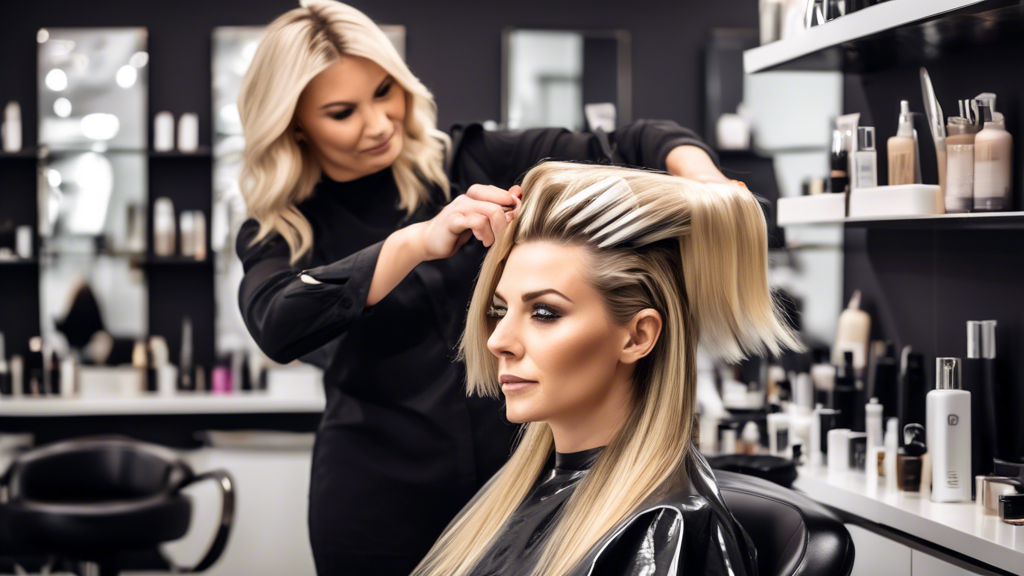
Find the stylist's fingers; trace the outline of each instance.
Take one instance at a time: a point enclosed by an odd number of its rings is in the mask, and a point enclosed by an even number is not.
[[[515,203],[511,190],[507,191],[496,186],[480,184],[474,184],[467,189],[466,195],[475,200],[491,202],[503,206],[513,206]]]
[[[467,198],[462,203],[460,209],[466,214],[477,214],[484,218],[487,229],[483,235],[489,239],[481,238],[481,234],[476,235],[486,247],[491,246],[495,240],[502,237],[509,223],[506,213],[501,206],[489,201],[480,201]]]

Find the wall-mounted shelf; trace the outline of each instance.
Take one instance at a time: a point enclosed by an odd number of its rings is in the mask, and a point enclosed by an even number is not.
[[[34,147],[26,147],[17,152],[0,152],[0,160],[7,159],[37,159],[38,150]]]
[[[926,486],[920,493],[909,493],[887,488],[883,480],[874,483],[869,481],[863,472],[852,472],[840,475],[832,475],[823,467],[801,466],[798,470],[798,477],[792,488],[804,493],[814,500],[853,516],[897,530],[1013,573],[1019,573],[1024,565],[1024,526],[1014,526],[1004,523],[996,516],[984,513],[983,509],[974,502],[944,503],[931,502]]]
[[[212,149],[207,146],[201,146],[194,152],[167,151],[165,152],[151,150],[148,155],[152,158],[205,158],[209,159],[212,158]]]
[[[326,402],[321,390],[305,394],[270,394],[263,392],[245,392],[223,395],[216,395],[208,393],[178,394],[171,396],[151,395],[119,398],[97,397],[40,397],[0,398],[0,417],[54,417],[175,414],[246,414],[269,413],[314,413],[323,411]]]
[[[770,43],[744,52],[744,71],[749,74],[774,69],[835,69],[860,70],[890,66],[903,62],[923,63],[950,50],[960,50],[973,43],[987,43],[1013,36],[1024,27],[1024,7],[1019,0],[889,0],[808,29],[798,36]]]
[[[902,216],[862,218],[850,217],[840,220],[834,220],[793,224],[779,224],[779,227],[843,224],[847,227],[858,228],[919,229],[1024,229],[1024,211],[1013,212],[967,213],[915,216]]]

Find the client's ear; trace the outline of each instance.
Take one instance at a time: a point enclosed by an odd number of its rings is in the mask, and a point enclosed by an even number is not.
[[[637,313],[630,322],[627,328],[629,339],[620,356],[620,361],[627,364],[634,363],[646,356],[652,351],[660,335],[662,327],[662,320],[660,315],[656,310],[648,308]]]

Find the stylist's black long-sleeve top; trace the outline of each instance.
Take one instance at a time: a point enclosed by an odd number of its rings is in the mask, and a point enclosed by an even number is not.
[[[435,216],[446,203],[440,190],[409,219],[397,207],[399,194],[390,169],[351,182],[335,182],[324,175],[312,196],[297,207],[311,223],[314,238],[312,254],[293,267],[286,242],[276,233],[250,247],[259,225],[252,219],[242,224],[236,247],[245,271],[239,294],[241,313],[254,339],[271,358],[282,363],[299,358],[324,368],[327,403],[317,434],[312,467],[309,522],[314,553],[423,556],[448,522],[508,458],[514,429],[505,419],[501,401],[466,397],[464,366],[453,361],[475,279],[487,249],[473,237],[451,258],[421,263],[377,305],[364,306],[382,244],[397,229]],[[676,145],[698,145],[713,154],[693,133],[669,121],[638,121],[611,134],[604,143],[596,135],[551,128],[491,133],[474,124],[460,131],[450,170],[452,199],[476,182],[508,189],[525,171],[543,158],[603,161],[664,169],[666,156]],[[322,284],[310,284],[299,279],[302,270]]]

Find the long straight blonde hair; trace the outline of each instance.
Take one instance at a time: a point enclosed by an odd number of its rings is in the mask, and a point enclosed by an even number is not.
[[[271,23],[259,45],[241,86],[238,104],[245,140],[244,158],[239,183],[249,214],[261,224],[253,244],[274,230],[288,242],[292,264],[312,248],[313,236],[310,224],[296,206],[310,196],[321,175],[321,170],[311,152],[299,146],[293,136],[296,107],[301,94],[308,83],[344,55],[367,58],[382,67],[406,92],[405,136],[401,154],[392,166],[400,197],[399,207],[411,215],[421,203],[429,200],[431,185],[439,186],[450,200],[449,182],[444,169],[445,157],[451,145],[450,138],[436,127],[436,105],[432,94],[412,73],[383,31],[360,10],[333,0],[302,0],[301,7],[286,12]]]
[[[492,329],[486,312],[513,245],[539,240],[585,248],[589,258],[585,280],[602,294],[608,317],[622,326],[645,307],[659,311],[664,327],[652,351],[637,363],[633,376],[633,402],[626,421],[564,506],[554,523],[533,574],[548,576],[563,575],[580,562],[592,546],[682,469],[691,454],[695,404],[696,350],[699,343],[717,357],[736,362],[747,354],[803,348],[771,296],[768,280],[766,222],[756,198],[741,184],[705,184],[652,171],[548,161],[532,168],[524,178],[522,209],[500,242],[491,247],[483,263],[459,346],[459,359],[466,361],[468,393],[498,397],[497,360],[485,345]],[[553,449],[553,436],[547,423],[528,423],[511,458],[450,524],[413,573],[418,576],[462,576],[474,567],[537,480]]]

